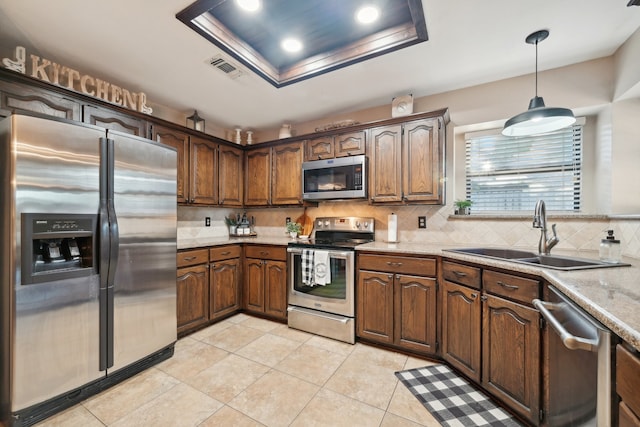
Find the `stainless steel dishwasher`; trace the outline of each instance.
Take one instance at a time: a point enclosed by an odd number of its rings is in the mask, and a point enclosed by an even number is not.
[[[548,401],[548,412],[545,416],[545,424],[551,426],[586,426],[609,427],[612,422],[612,392],[611,388],[612,374],[612,342],[615,337],[605,327],[590,316],[556,288],[549,286],[545,302],[538,299],[533,300],[533,304],[540,312],[550,327],[545,330],[546,342],[544,356],[549,371],[547,380],[546,397]]]

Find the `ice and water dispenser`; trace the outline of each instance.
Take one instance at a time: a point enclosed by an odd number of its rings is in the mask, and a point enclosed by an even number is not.
[[[34,284],[76,277],[89,276],[97,272],[97,256],[96,245],[97,215],[67,214],[37,214],[29,213],[22,215],[22,284]]]

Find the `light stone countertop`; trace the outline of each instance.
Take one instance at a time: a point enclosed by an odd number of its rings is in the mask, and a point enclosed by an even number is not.
[[[358,251],[391,252],[424,255],[444,256],[448,258],[512,271],[537,275],[548,281],[609,329],[640,351],[640,260],[624,257],[621,261],[632,265],[628,267],[601,268],[569,271],[562,271],[472,255],[443,251],[443,249],[461,248],[460,245],[447,247],[440,244],[435,245],[412,243],[388,243],[377,241],[357,246]],[[567,252],[557,251],[557,255],[576,256],[582,258],[597,259],[597,252]],[[516,248],[533,252],[537,249]]]
[[[640,351],[640,260],[624,257],[623,262],[633,264],[629,267],[602,268],[571,271],[562,271],[495,259],[446,251],[446,249],[461,248],[461,245],[449,246],[439,244],[417,243],[391,243],[377,241],[357,246],[356,250],[361,251],[384,252],[403,254],[442,256],[461,261],[518,272],[536,275],[548,281],[609,329]],[[258,236],[239,238],[191,238],[178,240],[178,249],[191,249],[229,244],[251,243],[286,246],[291,240],[288,236]],[[554,254],[593,259],[597,259],[597,252],[571,252],[553,251]],[[519,248],[513,248],[536,252],[535,248]]]
[[[276,245],[286,246],[292,239],[287,236],[262,236],[258,235],[253,237],[235,237],[231,238],[225,237],[208,237],[196,238],[178,239],[177,244],[177,250],[188,249],[194,249],[213,246],[217,246],[229,244],[240,244],[244,243]]]

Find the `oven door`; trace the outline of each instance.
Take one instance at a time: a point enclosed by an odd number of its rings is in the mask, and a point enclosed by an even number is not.
[[[289,305],[313,309],[349,317],[354,317],[355,313],[354,292],[354,283],[355,279],[354,262],[355,255],[354,251],[342,250],[328,250],[331,275],[331,282],[325,285],[309,286],[302,284],[302,256],[303,248],[288,247],[288,275]]]

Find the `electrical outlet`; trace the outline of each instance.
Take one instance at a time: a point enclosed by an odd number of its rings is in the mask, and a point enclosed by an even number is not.
[[[418,228],[425,229],[426,229],[426,216],[418,216]]]
[[[205,217],[205,225],[206,227],[210,227],[211,225],[211,218],[209,217]]]
[[[286,224],[289,224],[291,222],[291,218],[290,217],[286,217]]]

